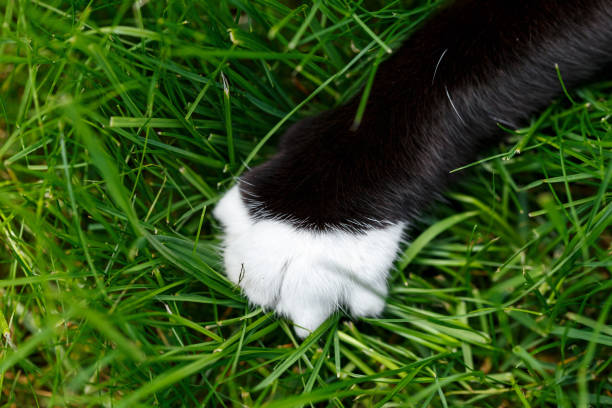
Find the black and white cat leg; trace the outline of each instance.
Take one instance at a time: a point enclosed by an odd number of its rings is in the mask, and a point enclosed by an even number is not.
[[[388,273],[396,256],[404,227],[403,223],[393,224],[383,228],[371,229],[363,233],[351,233],[338,230],[319,232],[296,228],[289,223],[272,219],[256,220],[251,218],[236,185],[221,199],[214,211],[214,216],[224,225],[224,255],[226,272],[230,280],[239,285],[250,302],[289,318],[295,325],[296,334],[303,338],[325,321],[329,316],[341,307],[347,307],[354,317],[379,315],[384,308]]]

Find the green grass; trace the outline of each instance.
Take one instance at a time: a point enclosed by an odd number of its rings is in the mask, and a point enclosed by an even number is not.
[[[302,343],[293,336],[290,323],[249,307],[238,290],[225,279],[217,250],[219,229],[209,210],[240,173],[272,154],[276,138],[291,121],[344,102],[367,86],[377,62],[398,45],[432,9],[426,1],[347,1],[281,2],[274,0],[65,1],[53,0],[1,0],[0,5],[0,274],[0,407],[270,406],[505,407],[603,407],[612,405],[612,230],[612,82],[593,84],[558,99],[525,129],[512,130],[483,160],[459,172],[461,181],[451,186],[447,202],[438,204],[412,232],[413,246],[406,245],[390,284],[391,292],[383,318],[351,322],[343,315],[333,317]]]

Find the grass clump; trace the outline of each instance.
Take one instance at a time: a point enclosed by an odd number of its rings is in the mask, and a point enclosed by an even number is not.
[[[462,180],[413,232],[413,244],[406,247],[392,281],[388,307],[383,317],[355,323],[335,315],[303,343],[296,340],[287,322],[248,307],[238,290],[225,279],[216,247],[218,227],[208,211],[237,175],[271,155],[275,138],[291,121],[346,101],[366,86],[377,61],[428,16],[434,4],[424,1],[348,1],[281,2],[274,0],[93,1],[5,0],[0,4],[0,293],[0,407],[53,406],[302,406],[579,407],[612,405],[611,267],[612,82],[593,84],[555,102],[524,129],[512,130],[491,156],[462,171]]]

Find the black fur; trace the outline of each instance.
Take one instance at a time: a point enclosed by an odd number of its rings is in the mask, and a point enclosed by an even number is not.
[[[357,231],[399,221],[410,221],[442,191],[450,170],[472,161],[477,151],[500,135],[498,123],[519,126],[563,91],[555,67],[559,67],[564,82],[569,88],[587,81],[612,61],[612,0],[461,0],[440,11],[405,43],[394,55],[379,67],[363,120],[356,131],[350,130],[359,102],[359,97],[344,106],[301,121],[290,128],[282,138],[278,153],[273,159],[246,174],[240,184],[242,195],[253,217],[286,219],[298,227],[321,230],[333,227]]]

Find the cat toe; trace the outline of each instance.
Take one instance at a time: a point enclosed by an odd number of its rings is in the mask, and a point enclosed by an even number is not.
[[[229,279],[240,287],[250,303],[261,306],[293,321],[297,335],[303,338],[318,327],[332,314],[346,305],[353,316],[376,316],[382,312],[385,302],[387,276],[397,252],[403,229],[404,223],[390,224],[385,227],[356,232],[339,230],[317,231],[296,227],[285,221],[270,219],[255,220],[250,216],[237,187],[233,187],[222,199],[213,213],[223,225],[225,234],[223,241],[225,270]]]

